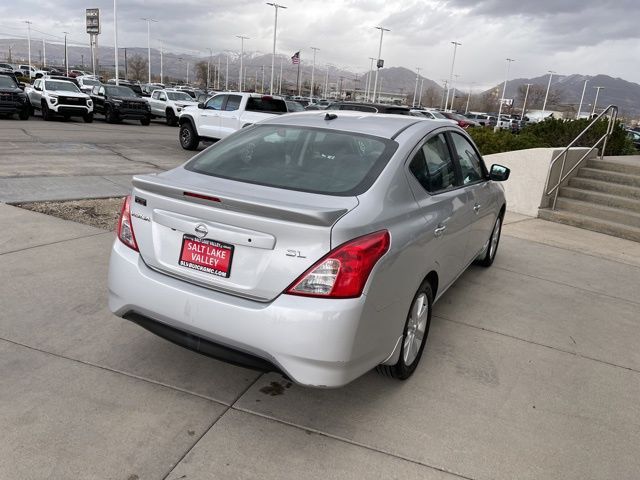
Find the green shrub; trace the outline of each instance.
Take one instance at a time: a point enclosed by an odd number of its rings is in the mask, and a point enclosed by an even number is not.
[[[490,128],[472,128],[468,130],[482,154],[488,154],[532,148],[543,148],[547,147],[562,148],[570,144],[588,125],[590,121],[586,119],[567,121],[556,119],[548,119],[542,122],[528,125],[519,133],[515,134],[505,130],[495,132]],[[606,155],[628,155],[636,153],[633,143],[627,136],[626,131],[618,121],[607,143]],[[602,119],[590,129],[575,145],[581,147],[590,147],[605,134],[608,122]]]

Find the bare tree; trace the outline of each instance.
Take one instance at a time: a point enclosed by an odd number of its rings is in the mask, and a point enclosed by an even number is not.
[[[208,64],[206,61],[200,61],[195,64],[195,78],[201,82],[202,84],[209,85],[209,82],[207,82]]]
[[[130,73],[129,77],[133,80],[141,81],[145,79],[148,71],[148,67],[147,60],[140,55],[136,54],[128,62],[128,69]]]

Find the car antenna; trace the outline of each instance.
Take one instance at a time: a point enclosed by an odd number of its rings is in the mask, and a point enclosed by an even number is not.
[[[324,119],[328,121],[333,120],[337,118],[337,115],[332,113],[326,113]]]

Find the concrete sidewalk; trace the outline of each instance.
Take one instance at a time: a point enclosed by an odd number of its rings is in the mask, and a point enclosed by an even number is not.
[[[632,479],[640,470],[640,299],[640,244],[516,215],[508,215],[496,263],[489,269],[471,267],[435,307],[433,323],[422,364],[408,382],[396,382],[370,373],[340,390],[313,390],[291,385],[276,374],[264,375],[206,358],[172,345],[130,323],[112,316],[106,308],[106,276],[112,233],[0,204],[0,429],[0,478],[39,479],[301,479],[388,478],[419,479]]]

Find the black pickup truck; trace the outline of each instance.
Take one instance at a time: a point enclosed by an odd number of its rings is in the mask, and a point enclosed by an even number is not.
[[[17,113],[21,120],[28,120],[30,115],[30,103],[28,97],[23,91],[13,74],[6,74],[0,73],[0,116],[11,116]]]
[[[126,86],[106,85],[94,86],[91,96],[94,104],[94,112],[103,114],[107,123],[117,123],[122,120],[128,119],[139,120],[142,125],[150,125],[151,115],[150,107],[147,101],[137,96],[135,92],[130,88]]]

